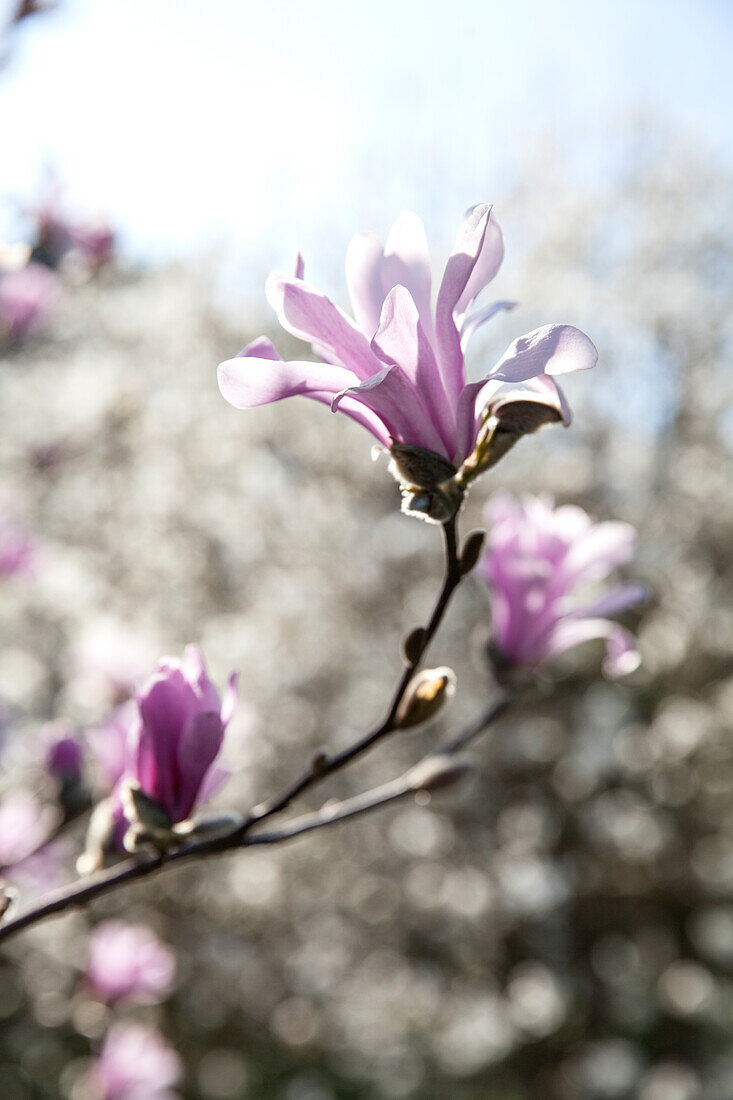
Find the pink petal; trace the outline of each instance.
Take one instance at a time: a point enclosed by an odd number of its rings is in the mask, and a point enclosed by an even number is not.
[[[347,392],[345,388],[359,383],[354,373],[342,367],[314,362],[274,362],[264,359],[243,359],[238,357],[220,364],[218,371],[219,388],[223,396],[236,408],[251,408],[296,395],[302,395],[331,406],[335,394]],[[379,418],[361,403],[348,399],[339,401],[339,410],[363,426],[384,446],[389,446],[391,435]]]
[[[452,399],[457,399],[465,383],[465,369],[459,334],[453,313],[461,300],[481,251],[488,224],[491,208],[487,203],[470,208],[463,220],[455,246],[446,266],[438,294],[436,306],[436,336],[439,362],[446,390]]]
[[[196,715],[187,725],[180,736],[177,755],[177,768],[180,776],[173,816],[174,822],[187,818],[196,803],[200,788],[206,773],[216,757],[221,747],[224,731],[219,713],[203,712]]]
[[[592,341],[578,329],[568,325],[549,324],[516,339],[490,373],[491,377],[508,382],[521,382],[544,373],[551,375],[592,368],[597,361],[598,353]]]
[[[151,678],[144,687],[138,701],[142,722],[138,749],[137,776],[145,793],[159,800],[170,813],[175,803],[175,794],[178,771],[177,754],[181,728],[186,718],[184,710],[186,701],[185,682],[182,675],[174,676],[170,672]]]
[[[466,317],[460,328],[461,344],[464,353],[471,337],[475,332],[498,313],[502,311],[507,311],[515,308],[518,303],[506,300],[499,300],[476,312]]]
[[[352,238],[346,252],[346,280],[354,315],[359,326],[366,335],[373,334],[377,329],[385,295],[383,290],[382,269],[384,255],[382,245],[373,233],[361,233]]]
[[[410,445],[419,446],[450,458],[420,395],[404,371],[398,366],[387,366],[371,378],[357,385],[351,386],[335,396],[331,405],[334,411],[339,407],[345,397],[351,397],[377,414],[392,439]]]
[[[371,351],[368,340],[352,321],[327,297],[305,283],[276,272],[269,276],[266,285],[266,297],[276,312],[283,327],[297,337],[325,348],[328,355],[355,373],[358,379],[362,380],[370,377],[379,369],[380,365]]]
[[[225,728],[232,719],[236,710],[238,703],[238,674],[234,671],[230,676],[224,695],[221,710],[221,720]]]
[[[230,778],[232,773],[229,769],[214,764],[207,772],[200,786],[196,800],[197,804],[203,803],[214,797],[223,787]]]
[[[501,383],[489,378],[464,385],[458,399],[456,416],[457,426],[457,445],[463,459],[469,456],[474,448],[482,420],[482,413],[488,402],[501,387]]]
[[[645,585],[638,583],[628,583],[616,587],[577,613],[582,618],[610,617],[621,613],[631,607],[643,602],[648,597],[648,591]]]
[[[416,306],[424,328],[428,332],[432,332],[431,299],[431,271],[428,244],[424,226],[420,218],[410,211],[403,211],[390,230],[385,247],[382,274],[383,298],[397,285],[407,288]]]
[[[218,365],[218,378],[220,390],[225,399],[239,409],[256,407],[299,394],[325,400],[324,394],[332,395],[357,382],[359,378],[352,372],[344,367],[305,361],[286,362],[269,358],[257,358],[241,355]]]
[[[456,305],[455,312],[463,316],[470,308],[473,301],[481,292],[495,277],[503,261],[504,255],[504,244],[502,230],[491,213],[485,232],[480,252],[463,292]]]
[[[630,524],[618,522],[604,522],[592,525],[586,533],[571,546],[564,564],[564,570],[579,581],[594,581],[604,579],[611,570],[630,561],[634,554],[636,543],[636,531]]]
[[[601,618],[585,619],[566,618],[557,623],[548,636],[544,648],[547,657],[559,654],[587,641],[601,639],[606,641],[606,657],[603,667],[605,674],[613,678],[633,672],[640,665],[640,658],[633,635],[617,624]]]
[[[424,331],[416,304],[405,286],[396,286],[389,293],[384,303],[378,329],[372,341],[372,347],[382,360],[390,365],[399,365],[421,396],[432,421],[442,440],[444,453],[452,458],[455,450],[455,425],[432,347]]]
[[[242,357],[249,357],[280,361],[281,358],[268,338],[263,336],[260,336],[248,344],[237,354],[237,358]]]

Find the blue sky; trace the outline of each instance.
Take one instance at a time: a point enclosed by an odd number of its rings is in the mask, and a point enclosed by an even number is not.
[[[57,12],[27,21],[15,34],[11,63],[0,78],[0,196],[29,194],[46,163],[58,166],[79,206],[103,210],[120,226],[130,255],[160,258],[184,254],[218,243],[246,262],[255,287],[266,269],[287,262],[297,244],[309,255],[341,256],[348,237],[362,227],[383,231],[405,206],[417,209],[441,244],[447,244],[460,212],[473,201],[500,198],[539,141],[552,138],[576,183],[596,179],[605,171],[605,134],[627,111],[641,109],[670,120],[730,160],[733,148],[732,5],[725,0],[617,0],[615,4],[576,0],[506,0],[501,4],[477,0],[372,0],[364,6],[330,0],[250,2],[231,0],[64,0]]]

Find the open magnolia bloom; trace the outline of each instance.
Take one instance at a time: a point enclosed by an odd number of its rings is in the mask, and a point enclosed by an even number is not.
[[[490,538],[479,569],[490,591],[492,626],[492,651],[499,667],[534,667],[549,658],[591,639],[603,639],[606,644],[605,674],[613,678],[633,671],[641,661],[632,634],[608,618],[645,599],[645,586],[638,584],[623,584],[603,594],[588,594],[588,588],[604,580],[613,569],[632,559],[637,534],[630,524],[618,522],[594,523],[581,508],[569,505],[554,508],[550,498],[526,496],[521,502],[502,493],[491,500],[485,509]]]
[[[320,361],[282,361],[270,341],[260,337],[218,368],[221,394],[237,408],[250,408],[299,394],[327,404],[363,425],[392,456],[392,470],[402,485],[408,509],[442,522],[456,510],[467,482],[496,461],[522,435],[551,420],[570,422],[569,410],[553,376],[594,366],[598,353],[589,338],[571,325],[549,324],[516,339],[481,381],[467,382],[464,354],[470,337],[486,320],[515,303],[500,301],[474,310],[475,301],[497,273],[504,255],[503,235],[486,203],[467,211],[439,287],[434,312],[431,307],[431,267],[424,227],[416,215],[405,211],[394,225],[384,246],[370,233],[354,237],[346,255],[346,277],[355,320],[306,282],[300,257],[293,276],[275,272],[267,280],[266,295],[284,329],[311,344]],[[497,445],[493,441],[503,416],[510,425]],[[522,414],[514,417],[509,409],[513,401],[522,402]],[[522,392],[511,392],[521,382]]]

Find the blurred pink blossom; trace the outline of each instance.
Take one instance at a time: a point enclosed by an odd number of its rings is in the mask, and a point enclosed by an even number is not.
[[[502,493],[491,500],[485,509],[490,538],[480,567],[490,593],[493,648],[500,662],[510,666],[534,666],[589,639],[604,639],[606,644],[605,674],[614,677],[634,671],[640,660],[632,634],[608,618],[643,600],[646,591],[641,584],[624,584],[592,599],[587,595],[586,588],[604,580],[613,568],[632,560],[637,534],[629,524],[617,522],[594,523],[581,508],[569,505],[554,508],[551,498],[526,496],[520,501]]]
[[[0,272],[0,333],[8,342],[17,343],[43,328],[54,308],[58,293],[58,279],[46,265],[30,261],[25,266]]]
[[[108,920],[97,926],[90,937],[89,958],[86,975],[91,986],[105,1001],[115,1001],[125,998],[148,1003],[154,1003],[163,999],[170,989],[174,978],[176,966],[174,953],[146,926],[129,924],[116,920]]]
[[[140,1024],[121,1020],[111,1026],[106,1036],[99,1056],[89,1073],[87,1083],[95,1100],[176,1100],[177,1094],[170,1090],[181,1079],[183,1072],[182,1060],[176,1051],[168,1045],[158,1031]]]

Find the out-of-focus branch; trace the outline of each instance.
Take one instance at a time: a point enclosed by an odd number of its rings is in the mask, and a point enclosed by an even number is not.
[[[328,802],[318,810],[300,816],[267,832],[242,832],[241,825],[226,836],[193,841],[167,853],[139,856],[62,888],[37,905],[0,926],[0,942],[52,916],[84,907],[92,901],[129,883],[143,879],[163,869],[182,862],[203,859],[249,847],[280,844],[305,834],[370,812],[422,791],[430,792],[451,785],[467,770],[468,764],[461,756],[462,751],[505,711],[509,698],[503,697],[490,705],[484,713],[464,730],[418,762],[400,777],[365,792],[340,801]]]

